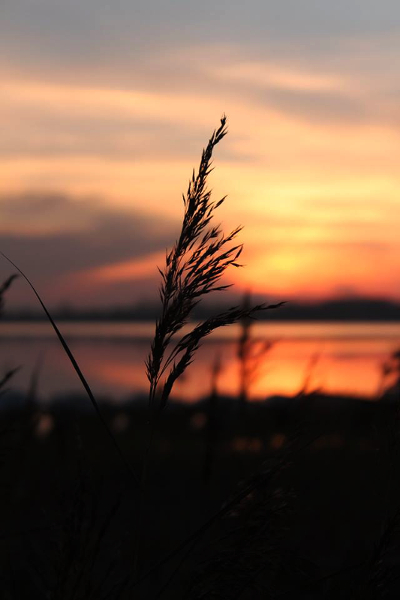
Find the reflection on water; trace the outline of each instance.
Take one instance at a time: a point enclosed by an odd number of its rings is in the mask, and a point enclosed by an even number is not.
[[[331,393],[348,393],[373,397],[379,389],[382,363],[400,344],[400,323],[257,323],[251,333],[258,339],[273,342],[252,386],[251,396],[258,399],[274,394],[294,394],[303,388],[306,380],[308,389],[318,388]],[[103,323],[65,323],[60,325],[83,371],[96,394],[117,400],[147,389],[144,364],[155,325],[147,323]],[[80,385],[50,326],[46,323],[0,323],[0,369],[21,366],[13,382],[14,387],[26,389],[33,370],[40,364],[40,393],[44,398],[80,390]],[[219,380],[219,392],[234,395],[238,393],[239,377],[236,346],[239,333],[237,325],[219,331],[208,339],[200,349],[195,362],[176,386],[175,395],[182,399],[193,400],[209,393],[211,369],[217,355],[222,359],[222,368]]]

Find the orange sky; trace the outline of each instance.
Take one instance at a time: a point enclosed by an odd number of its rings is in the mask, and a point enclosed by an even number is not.
[[[121,2],[119,18],[102,4],[93,24],[75,1],[63,15],[51,11],[47,22],[26,22],[7,0],[5,14],[19,46],[5,28],[0,50],[2,136],[0,143],[0,245],[32,275],[52,302],[109,302],[122,303],[143,297],[151,287],[165,247],[174,241],[182,212],[181,193],[207,139],[224,111],[229,117],[229,135],[217,149],[211,183],[216,196],[229,195],[220,216],[227,229],[242,223],[246,268],[230,273],[240,289],[299,299],[355,294],[400,298],[399,113],[398,61],[400,37],[391,24],[399,12],[395,2],[376,14],[376,3],[354,1],[355,17],[350,27],[345,3],[339,2],[324,15],[311,0],[304,3],[297,25],[270,3],[252,2],[268,25],[265,33],[258,27],[257,12],[242,19],[238,8],[218,14],[221,36],[210,12],[214,34],[208,34],[206,17],[194,39],[185,34],[179,44],[173,37],[174,27],[191,23],[191,9],[179,13],[179,25],[173,24],[174,9],[147,40],[138,33],[129,47],[126,19],[134,18],[127,3]],[[60,237],[59,254],[49,254],[50,242],[57,244]],[[142,28],[155,27],[142,12]],[[231,33],[224,19],[237,19]],[[69,260],[68,243],[77,250]],[[1,265],[0,274],[8,274],[8,265]],[[107,249],[107,223],[112,231]],[[124,228],[124,245],[117,227]],[[134,242],[140,234],[147,243]]]

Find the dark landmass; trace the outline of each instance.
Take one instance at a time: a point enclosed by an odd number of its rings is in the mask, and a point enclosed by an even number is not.
[[[331,300],[319,303],[312,304],[289,302],[277,309],[258,314],[258,320],[289,321],[333,321],[344,322],[348,321],[369,322],[387,322],[400,321],[400,304],[383,299],[359,298],[351,299]],[[57,320],[72,321],[154,321],[159,313],[159,304],[144,303],[133,306],[82,309],[72,308],[53,309],[52,314]],[[7,310],[3,317],[3,321],[38,321],[47,319],[41,310],[26,309],[17,311]],[[203,319],[215,314],[237,303],[237,299],[228,304],[198,305],[193,314],[193,319]],[[266,301],[262,298],[254,298],[254,303]]]
[[[233,599],[238,597],[246,599],[284,598],[288,600],[394,598],[399,598],[399,459],[397,391],[393,390],[377,403],[315,394],[293,398],[272,398],[263,403],[242,405],[231,398],[207,398],[195,405],[171,403],[157,422],[141,514],[142,532],[138,573],[144,578],[140,586],[131,587],[135,579],[132,560],[137,530],[138,493],[86,398],[62,398],[45,407],[28,398],[12,405],[12,394],[4,394],[1,405],[2,436],[0,561],[2,568],[2,598],[117,599]],[[137,472],[146,442],[148,415],[145,402],[136,401],[120,406],[102,403],[103,413],[130,464]],[[191,545],[145,576],[163,557],[230,503],[234,503]]]

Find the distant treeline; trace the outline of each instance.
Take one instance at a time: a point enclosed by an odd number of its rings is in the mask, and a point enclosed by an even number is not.
[[[289,302],[277,310],[264,312],[258,315],[258,319],[266,319],[276,321],[394,321],[400,321],[400,304],[381,299],[358,298],[350,299],[331,300],[312,304]],[[124,306],[100,308],[65,308],[54,309],[52,313],[57,320],[83,321],[125,321],[152,321],[158,316],[159,308],[157,304],[145,303],[131,306]],[[46,318],[40,311],[31,309],[10,311],[4,314],[3,321],[39,321]],[[194,319],[204,319],[233,305],[238,301],[227,304],[220,304],[199,306],[193,315]]]

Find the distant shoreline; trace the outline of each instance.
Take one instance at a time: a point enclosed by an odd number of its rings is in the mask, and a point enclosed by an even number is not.
[[[289,302],[280,308],[259,313],[258,320],[289,322],[295,321],[318,322],[400,322],[400,304],[382,299],[360,299],[331,300],[319,303],[312,304]],[[59,321],[91,322],[112,321],[146,322],[155,321],[159,313],[159,306],[151,304],[143,304],[135,306],[78,309],[80,308],[58,308],[51,310],[52,316]],[[34,322],[46,320],[45,314],[37,310],[28,309],[11,311],[10,309],[3,314],[3,320],[7,322]],[[225,310],[234,304],[240,304],[237,300],[224,304],[199,306],[193,315],[193,319],[199,321]],[[255,303],[260,299],[255,298]]]

